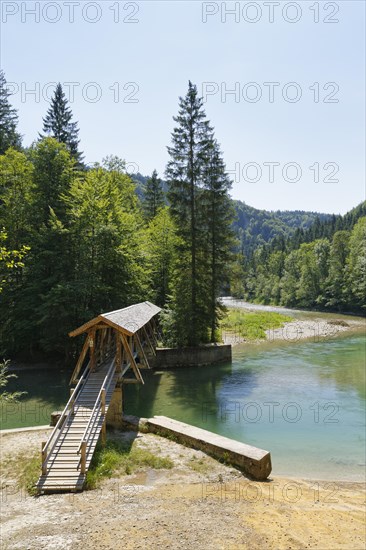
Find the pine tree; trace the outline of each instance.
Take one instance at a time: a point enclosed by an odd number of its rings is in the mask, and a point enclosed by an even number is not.
[[[21,146],[21,137],[17,130],[18,117],[17,112],[10,104],[8,98],[11,95],[6,86],[6,81],[4,73],[1,69],[0,72],[0,154],[4,154],[9,147],[20,148]]]
[[[181,242],[178,251],[178,260],[175,273],[174,296],[173,301],[174,319],[177,341],[180,345],[196,345],[207,337],[207,305],[203,299],[205,279],[203,256],[203,214],[199,199],[202,191],[202,178],[204,167],[211,141],[212,130],[203,109],[203,99],[198,97],[196,86],[190,82],[186,97],[179,99],[179,109],[178,116],[173,118],[177,125],[172,134],[172,146],[167,148],[170,156],[166,171],[169,189],[168,196],[171,206],[171,212],[177,228],[177,234]]]
[[[231,187],[231,182],[227,174],[219,146],[216,140],[212,140],[204,168],[203,179],[204,190],[203,195],[205,227],[207,242],[207,265],[208,305],[208,321],[210,329],[210,342],[216,342],[216,334],[223,309],[218,300],[224,284],[228,282],[228,265],[232,257],[231,251],[234,244],[234,237],[232,229],[233,209],[228,192]]]
[[[157,214],[159,209],[164,206],[164,194],[161,181],[158,177],[157,171],[155,169],[149,179],[148,177],[144,190],[143,207],[146,219],[149,221],[153,219]]]
[[[68,105],[68,101],[63,91],[61,84],[59,83],[56,87],[55,94],[51,100],[51,104],[43,121],[43,131],[47,136],[56,138],[60,143],[64,143],[72,156],[76,161],[79,168],[83,167],[82,161],[83,155],[78,149],[80,140],[78,138],[79,131],[77,122],[72,122],[72,113],[71,109]]]

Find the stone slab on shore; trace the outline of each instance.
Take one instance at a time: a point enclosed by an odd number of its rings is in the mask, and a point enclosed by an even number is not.
[[[146,425],[149,431],[155,433],[162,435],[173,435],[179,443],[183,443],[193,448],[201,450],[214,457],[223,460],[227,463],[238,467],[251,477],[257,480],[263,480],[267,479],[272,469],[270,452],[219,435],[209,431],[198,428],[164,416],[155,416],[146,421]]]

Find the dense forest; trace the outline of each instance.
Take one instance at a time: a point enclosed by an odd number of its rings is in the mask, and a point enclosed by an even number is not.
[[[24,147],[17,128],[18,114],[10,103],[4,73],[0,73],[0,356],[19,356],[29,359],[52,353],[69,356],[75,352],[74,343],[67,336],[69,331],[98,314],[148,299],[164,308],[161,323],[166,344],[183,346],[216,341],[223,309],[218,298],[224,293],[266,303],[278,303],[290,306],[361,310],[365,307],[365,203],[343,217],[305,212],[265,212],[229,198],[231,182],[227,175],[222,153],[195,86],[190,82],[186,96],[181,97],[168,151],[169,158],[163,181],[154,169],[152,176],[128,175],[124,160],[110,155],[99,164],[85,166],[80,148],[79,130],[61,86],[57,86],[38,137],[30,147]]]
[[[237,238],[237,248],[241,250],[246,256],[250,255],[258,246],[268,243],[275,237],[283,237],[286,239],[295,235],[301,235],[315,223],[318,221],[331,221],[334,217],[338,220],[341,216],[333,216],[330,214],[302,211],[275,211],[271,212],[254,208],[241,201],[232,199],[232,203],[234,210],[233,229]],[[139,173],[130,175],[136,184],[136,192],[139,198],[143,201],[144,195],[144,190],[148,177]],[[167,182],[163,180],[161,182],[162,188],[165,194],[165,200],[167,205],[166,193],[168,189]]]
[[[297,230],[304,231],[310,228],[317,219],[321,221],[329,220],[333,217],[328,214],[321,214],[313,212],[299,211],[278,211],[270,212],[254,208],[241,201],[234,201],[235,213],[234,228],[239,239],[241,251],[248,256],[259,246],[269,243],[274,237],[282,237],[286,239],[294,235]]]
[[[2,72],[0,78],[0,283],[0,355],[34,358],[46,353],[71,354],[75,344],[66,336],[69,331],[101,312],[120,308],[147,299],[165,308],[162,323],[166,342],[177,345],[190,345],[217,340],[217,330],[222,308],[218,299],[222,287],[229,279],[228,266],[233,247],[232,212],[228,191],[231,185],[213,129],[206,116],[195,86],[189,82],[188,94],[179,100],[179,108],[171,138],[165,187],[155,170],[143,183],[142,192],[138,193],[136,184],[127,173],[124,161],[112,155],[86,168],[79,146],[79,130],[61,86],[57,86],[37,140],[29,148],[21,147],[21,137],[17,131],[18,114],[10,105],[5,78]]]
[[[292,307],[329,309],[343,311],[364,311],[366,307],[366,201],[343,216],[333,216],[329,219],[322,221],[317,217],[314,223],[306,231],[299,227],[292,237],[284,238],[281,234],[272,239],[270,243],[257,247],[250,256],[239,255],[232,285],[233,294],[248,300],[268,304],[279,304]]]

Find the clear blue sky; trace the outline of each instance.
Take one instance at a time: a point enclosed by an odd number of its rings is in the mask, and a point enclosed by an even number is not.
[[[14,83],[12,102],[19,111],[20,127],[26,146],[38,136],[48,104],[45,97],[48,82],[76,83],[71,104],[75,119],[79,122],[81,143],[87,162],[99,161],[110,153],[126,159],[132,169],[148,175],[155,168],[163,175],[168,156],[166,151],[178,106],[178,97],[185,94],[189,78],[196,83],[200,92],[209,91],[205,108],[222,146],[227,167],[234,180],[232,196],[255,207],[269,209],[298,209],[343,213],[365,199],[365,26],[365,3],[361,1],[315,2],[240,2],[236,14],[224,14],[239,3],[203,2],[197,1],[94,2],[50,1],[30,2],[2,0],[1,64],[9,83]],[[39,23],[31,10],[39,11]],[[93,102],[96,93],[101,94],[100,100]],[[224,94],[231,89],[240,95]],[[27,93],[30,89],[37,89],[36,95]],[[300,101],[292,102],[297,94],[301,95]]]

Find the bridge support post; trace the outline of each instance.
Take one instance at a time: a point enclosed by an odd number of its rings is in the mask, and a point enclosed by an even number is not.
[[[106,390],[103,388],[101,392],[101,411],[104,416],[105,414],[105,410],[106,394]]]
[[[106,442],[106,421],[105,419],[102,426],[101,435],[101,443],[103,447],[105,446]]]
[[[74,415],[74,407],[75,399],[72,399],[71,404],[70,402],[70,407],[71,415]],[[71,388],[70,391],[70,396],[72,396],[74,392],[74,389]]]
[[[86,442],[84,439],[81,444],[81,461],[80,472],[81,474],[85,474],[86,472]]]
[[[106,417],[106,422],[107,426],[112,427],[117,429],[121,427],[122,423],[123,410],[122,405],[123,396],[122,391],[122,386],[117,386],[114,391],[112,395],[111,401],[109,405],[108,410]]]
[[[42,469],[42,475],[46,475],[47,473],[47,465],[45,464],[46,458],[46,452],[44,449],[45,445],[46,447],[46,442],[42,442],[41,447],[42,451],[41,451]]]

